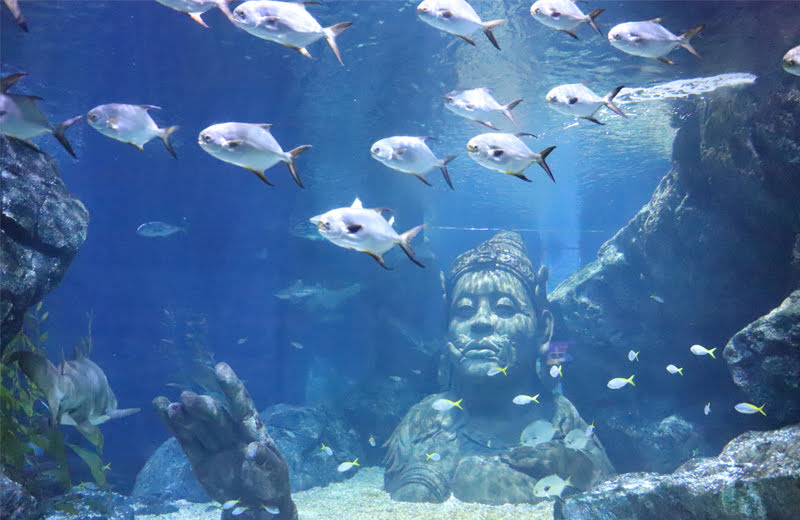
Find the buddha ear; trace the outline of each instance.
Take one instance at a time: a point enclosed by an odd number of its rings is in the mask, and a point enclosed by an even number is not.
[[[539,318],[543,326],[542,329],[542,345],[545,345],[543,348],[547,349],[546,344],[547,346],[552,338],[554,323],[554,318],[552,314],[549,310],[545,310],[541,313]]]

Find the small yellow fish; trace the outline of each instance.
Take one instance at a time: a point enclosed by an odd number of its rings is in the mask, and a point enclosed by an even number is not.
[[[333,454],[333,450],[328,446],[326,446],[323,442],[320,449],[325,452],[328,456],[332,456]]]
[[[337,471],[341,472],[345,472],[351,469],[355,466],[359,466],[358,462],[358,458],[357,457],[354,461],[350,462],[344,462],[340,464],[337,468]]]
[[[655,295],[651,294],[649,298],[656,302],[662,304],[664,303],[664,299],[662,297]]]
[[[607,384],[607,387],[614,390],[619,389],[629,384],[632,386],[636,386],[633,381],[635,375],[631,375],[629,379],[622,378],[620,377],[611,379]]]
[[[592,422],[587,428],[585,431],[585,433],[586,437],[590,437],[594,434],[595,428],[594,422],[592,420]]]
[[[710,349],[710,350],[700,345],[696,344],[690,347],[690,352],[698,356],[710,355],[713,360],[717,358],[713,355],[716,348]]]
[[[440,398],[435,401],[432,405],[433,408],[439,411],[445,411],[450,409],[456,407],[463,410],[461,403],[463,400],[463,398],[456,401],[452,401],[444,398]]]
[[[677,374],[683,375],[683,371],[682,373],[683,368],[676,367],[676,366],[672,364],[668,364],[670,365],[667,365],[666,369],[669,373],[675,375],[673,374],[679,373]]]
[[[494,366],[487,371],[487,375],[489,376],[493,376],[502,373],[507,376],[507,372],[508,366],[507,364],[505,367]]]
[[[368,442],[370,446],[375,447],[377,443],[373,435],[370,435]]]
[[[222,505],[222,509],[224,510],[228,510],[232,509],[239,503],[239,499],[234,499],[226,501]]]
[[[743,402],[735,405],[735,410],[740,413],[745,414],[749,414],[760,413],[765,416],[767,416],[763,409],[765,405],[758,407],[750,403]]]
[[[555,365],[553,366],[552,366],[549,372],[550,376],[554,378],[561,377],[563,377],[562,370],[562,365]]]
[[[426,461],[431,461],[429,460],[438,461],[442,458],[441,457],[438,453],[434,452],[435,453],[430,453],[426,454]]]
[[[538,398],[540,394],[532,396],[522,394],[518,395],[512,400],[514,404],[521,405],[529,404],[531,402],[539,403]]]

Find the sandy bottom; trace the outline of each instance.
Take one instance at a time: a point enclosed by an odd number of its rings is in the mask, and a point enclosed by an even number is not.
[[[419,504],[392,501],[387,493],[382,490],[383,480],[383,467],[361,468],[354,477],[342,483],[335,483],[322,488],[315,488],[293,494],[293,498],[297,506],[300,520],[394,520],[403,519],[426,520],[503,520],[511,519],[540,520],[552,520],[552,502],[547,501],[534,505],[527,504],[494,506],[461,502],[453,497],[441,504]],[[218,520],[220,516],[219,509],[208,511],[210,504],[195,504],[179,500],[175,505],[181,508],[179,512],[161,515],[137,515],[136,519],[149,520]]]

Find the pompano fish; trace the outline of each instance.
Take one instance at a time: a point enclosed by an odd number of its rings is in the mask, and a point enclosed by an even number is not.
[[[310,218],[311,223],[316,224],[321,235],[331,242],[341,247],[367,253],[377,261],[382,267],[389,269],[381,256],[395,245],[399,245],[411,261],[424,268],[424,266],[417,258],[415,253],[410,245],[411,241],[425,225],[417,226],[401,234],[397,233],[392,226],[392,221],[386,221],[382,215],[388,209],[384,208],[367,209],[363,207],[360,200],[356,198],[350,207],[338,208]]]
[[[433,137],[394,136],[379,140],[372,145],[370,151],[373,158],[393,169],[414,175],[426,184],[431,185],[423,175],[435,167],[440,169],[449,187],[453,188],[447,168],[447,164],[454,159],[456,155],[451,155],[439,160],[429,148],[425,141]]]
[[[174,126],[159,128],[148,113],[150,109],[160,109],[160,107],[151,105],[137,105],[114,103],[97,106],[88,112],[87,120],[90,125],[102,134],[122,142],[128,143],[143,151],[143,145],[158,136],[163,142],[168,152],[175,158],[178,158],[168,138],[180,127]]]
[[[517,124],[511,112],[523,99],[517,99],[505,105],[498,103],[491,94],[491,90],[487,86],[473,89],[451,91],[445,95],[444,100],[445,107],[449,110],[458,115],[477,122],[496,130],[506,119],[515,125]]]
[[[231,22],[235,22],[229,6],[232,0],[155,0],[163,5],[185,14],[198,23],[207,28],[209,27],[202,18],[202,14],[214,8],[219,8]]]
[[[791,49],[783,56],[782,61],[782,66],[785,71],[796,76],[800,76],[800,45]]]
[[[528,182],[532,182],[522,172],[533,163],[538,163],[555,183],[554,177],[545,159],[555,148],[554,146],[547,148],[539,153],[534,153],[520,140],[519,136],[529,136],[533,134],[517,133],[486,133],[474,137],[467,143],[467,149],[471,158],[483,166],[487,168],[514,176]]]
[[[594,115],[603,105],[623,117],[627,117],[613,101],[614,98],[624,86],[618,86],[602,98],[582,83],[561,85],[552,89],[547,93],[546,98],[549,107],[561,113],[575,117],[583,118],[600,125],[604,124],[597,120]]]
[[[500,48],[492,32],[494,28],[506,20],[495,20],[483,22],[468,2],[464,0],[424,0],[417,7],[417,13],[421,20],[432,26],[457,36],[471,44],[476,45],[470,37],[476,30],[482,30],[493,45],[499,50]]]
[[[572,0],[538,0],[531,5],[530,12],[532,17],[541,23],[547,26],[566,33],[578,40],[575,30],[584,23],[588,23],[601,37],[602,33],[597,26],[594,19],[605,10],[600,8],[593,11],[587,15],[582,12]]]
[[[534,487],[534,496],[545,498],[555,496],[561,497],[564,489],[568,486],[572,486],[569,477],[565,480],[555,473],[539,480]]]
[[[57,367],[41,354],[28,351],[16,351],[9,356],[9,362],[17,362],[25,375],[44,391],[50,413],[50,424],[73,425],[83,433],[92,436],[96,432],[93,427],[111,419],[121,418],[139,412],[140,408],[121,409],[117,408],[117,400],[109,385],[105,374],[101,368],[86,357],[76,347],[74,360],[64,360]]]
[[[18,0],[4,0],[5,4],[11,12],[18,26],[26,32],[28,32],[28,28],[27,23],[19,7]]]
[[[23,140],[28,140],[45,133],[51,133],[71,156],[76,156],[65,134],[66,129],[83,116],[77,116],[53,126],[38,107],[37,102],[41,99],[37,96],[10,93],[6,92],[27,73],[16,73],[5,76],[0,79],[0,134],[5,134]]]
[[[271,186],[273,185],[265,176],[264,171],[279,162],[284,161],[288,166],[291,174],[298,186],[303,187],[294,163],[295,159],[303,152],[311,148],[311,145],[302,145],[286,153],[270,133],[271,124],[256,124],[232,122],[211,125],[199,133],[198,144],[209,154],[223,161],[243,167],[258,176],[262,181]]]
[[[520,440],[523,445],[530,446],[535,446],[552,440],[556,432],[556,430],[550,422],[543,420],[537,420],[527,426],[521,434]]]
[[[660,24],[661,19],[657,18],[649,21],[628,22],[616,25],[608,34],[608,39],[611,45],[628,54],[655,59],[667,64],[674,65],[672,61],[665,57],[679,45],[699,58],[700,56],[690,44],[689,40],[706,27],[702,24],[695,27],[678,36],[672,33]]]
[[[585,448],[589,440],[589,436],[587,436],[584,429],[572,429],[565,437],[564,442],[567,447],[571,449],[579,450]]]
[[[335,38],[350,26],[352,22],[345,22],[324,28],[316,20],[306,9],[305,4],[311,4],[316,2],[287,2],[267,0],[249,0],[236,7],[233,14],[233,21],[236,26],[257,37],[278,43],[296,50],[305,56],[311,57],[305,47],[322,38],[326,39],[340,63],[343,63]]]
[[[154,221],[150,222],[144,223],[137,228],[136,233],[145,237],[166,237],[179,232],[186,232],[185,228],[158,221]]]

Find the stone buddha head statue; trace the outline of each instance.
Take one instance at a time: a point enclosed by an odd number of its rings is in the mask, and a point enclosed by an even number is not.
[[[537,357],[546,355],[553,328],[553,316],[547,308],[546,287],[549,271],[545,266],[536,270],[527,254],[521,236],[514,232],[502,232],[459,256],[452,266],[445,283],[447,311],[447,341],[440,365],[440,377],[444,384],[467,380],[472,384],[489,377],[490,369],[508,367],[508,372],[534,374]]]

